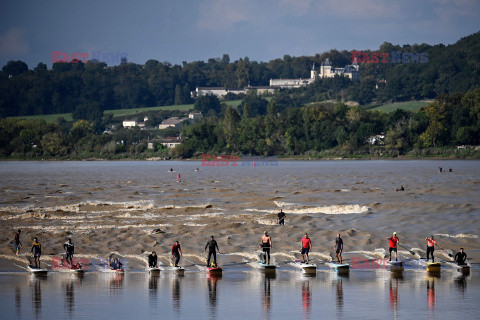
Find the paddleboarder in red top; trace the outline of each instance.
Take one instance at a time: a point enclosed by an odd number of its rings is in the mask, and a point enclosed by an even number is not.
[[[312,246],[310,238],[309,238],[307,233],[306,232],[303,238],[302,237],[301,244],[302,248],[301,249],[302,263],[307,263],[309,262],[309,258],[308,254]],[[306,262],[305,259],[305,255],[306,257]]]
[[[389,261],[391,261],[391,254],[393,250],[395,253],[395,261],[397,261],[397,244],[399,243],[399,239],[396,232],[395,233],[394,231],[393,236],[387,238],[388,241],[389,239]]]
[[[180,258],[182,254],[181,245],[180,247],[180,243],[177,239],[171,248],[172,260],[175,259],[174,262],[174,267],[179,267],[178,264],[180,260]]]
[[[434,241],[434,235],[430,235],[432,236],[430,238],[426,237],[425,239],[427,242],[427,249],[426,253],[427,261],[429,260],[429,257],[431,254],[432,262],[434,262],[434,254],[433,256],[434,250],[434,246],[438,244],[437,243],[435,239]]]

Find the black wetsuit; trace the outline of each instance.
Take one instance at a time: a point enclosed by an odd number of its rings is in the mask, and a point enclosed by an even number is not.
[[[283,212],[279,212],[278,215],[278,224],[280,225],[284,225],[284,221],[286,214]]]
[[[41,254],[41,244],[38,242],[34,242],[31,249],[31,253],[32,251],[34,255],[34,258],[40,258]]]
[[[459,265],[464,265],[466,264],[465,261],[467,257],[467,255],[464,251],[463,253],[459,252],[454,257],[456,263]]]
[[[72,262],[72,260],[74,253],[74,247],[73,243],[66,242],[63,246],[64,250],[66,250],[66,257],[67,261]]]
[[[343,242],[342,238],[338,238],[338,236],[335,241],[336,243],[336,252],[337,254],[340,253],[340,252],[343,248]]]
[[[177,267],[180,260],[180,254],[181,248],[180,244],[174,243],[172,247],[171,254],[175,257],[174,266]]]
[[[157,255],[150,254],[148,257],[148,263],[149,267],[156,267],[157,265],[157,257],[158,259]]]
[[[215,266],[216,264],[216,250],[218,250],[219,252],[218,246],[216,240],[212,239],[208,241],[205,247],[205,251],[206,250],[208,246],[208,250],[209,249],[208,253],[207,266],[210,266],[210,260],[212,254],[213,256]]]

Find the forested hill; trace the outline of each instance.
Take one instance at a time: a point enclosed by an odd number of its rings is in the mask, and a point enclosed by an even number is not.
[[[231,63],[228,55],[205,62],[199,61],[177,65],[151,60],[142,65],[131,63],[110,67],[103,63],[91,61],[87,63],[55,63],[50,71],[43,62],[31,69],[22,61],[9,61],[0,71],[0,117],[73,112],[76,108],[95,103],[101,110],[191,103],[189,92],[197,86],[224,86],[230,88],[239,88],[249,85],[268,85],[270,78],[308,78],[313,62],[318,66],[328,57],[335,67],[342,67],[351,62],[352,52],[332,50],[315,56],[292,57],[288,56],[266,62],[255,62],[245,58]],[[353,83],[344,79],[319,80],[310,95],[309,100],[339,98],[359,101],[362,105],[375,100],[403,100],[433,98],[442,93],[464,92],[480,86],[480,33],[477,32],[449,46],[428,44],[396,46],[389,43],[382,44],[376,52],[428,53],[428,63],[362,63],[360,68],[362,79],[360,83]]]

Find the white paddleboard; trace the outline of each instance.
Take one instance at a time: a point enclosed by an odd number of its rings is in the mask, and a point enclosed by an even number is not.
[[[339,273],[344,273],[349,272],[350,268],[350,265],[348,264],[341,264],[332,262],[332,263],[327,264],[332,268],[335,269],[336,272]]]
[[[40,275],[44,275],[48,273],[48,270],[45,268],[41,268],[35,267],[31,265],[30,264],[27,268],[31,273]]]
[[[259,266],[263,269],[268,270],[275,270],[277,266],[276,265],[268,264],[261,262],[259,262]]]
[[[315,264],[307,263],[303,263],[299,261],[294,261],[296,262],[289,263],[293,266],[300,269],[305,273],[316,273],[317,269],[317,265]]]

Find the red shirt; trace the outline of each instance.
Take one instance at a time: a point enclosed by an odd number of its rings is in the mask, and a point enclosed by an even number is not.
[[[430,247],[434,247],[435,243],[436,245],[436,240],[429,238],[426,239],[427,243],[427,246]]]
[[[397,248],[397,243],[399,242],[399,238],[398,237],[394,237],[393,236],[389,237],[389,247],[392,248]]]
[[[305,248],[309,248],[311,245],[311,240],[308,238],[303,237],[302,240],[302,247]]]
[[[178,253],[180,249],[180,245],[176,243],[174,243],[172,247],[171,252],[173,254],[177,252]]]

